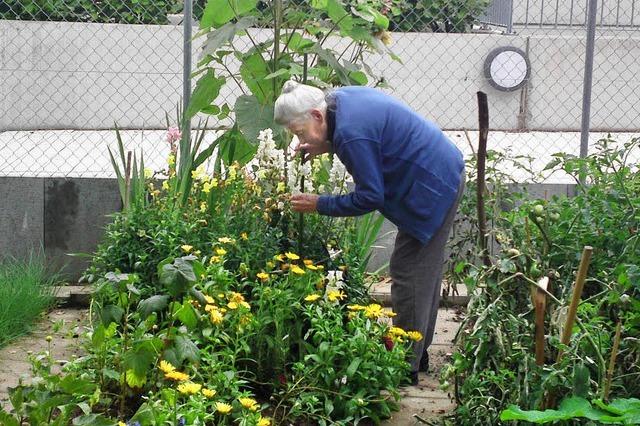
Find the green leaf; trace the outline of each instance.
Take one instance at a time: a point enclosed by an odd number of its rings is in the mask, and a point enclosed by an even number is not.
[[[190,329],[194,329],[197,325],[198,319],[194,310],[191,304],[186,300],[183,305],[179,308],[175,315],[186,327]]]
[[[346,376],[350,378],[354,375],[362,361],[362,359],[358,357],[355,357],[351,362],[346,371]]]
[[[126,381],[128,386],[132,388],[141,388],[146,384],[147,380],[145,373],[137,373],[134,369],[130,369],[126,371]]]
[[[302,37],[298,32],[294,32],[294,33],[288,36],[283,36],[283,42],[287,44],[288,49],[301,54],[305,53],[305,50],[310,48],[315,45],[315,41],[313,40]]]
[[[4,425],[5,426],[19,426],[19,424],[18,420],[14,418],[14,417],[7,413],[1,408],[0,409],[0,424]]]
[[[85,415],[78,417],[74,418],[72,424],[75,426],[113,426],[116,424],[114,421],[107,418],[99,414],[91,414],[89,415]]]
[[[223,25],[233,19],[242,16],[255,9],[258,0],[209,0],[206,5],[200,22],[200,29],[207,29],[213,27],[217,28]]]
[[[84,395],[88,395],[94,392],[97,385],[89,380],[79,379],[71,375],[67,375],[60,381],[59,385],[61,390],[69,394],[73,395],[77,394]]]
[[[197,362],[199,359],[199,352],[197,346],[188,337],[184,336],[177,336],[175,340],[175,344],[176,354],[180,362],[187,360],[194,362]]]
[[[209,69],[198,81],[195,89],[193,93],[188,107],[185,113],[187,119],[191,118],[203,109],[211,104],[218,96],[221,88],[225,84],[225,79],[222,77],[216,77],[213,69]]]
[[[341,83],[345,85],[350,85],[351,83],[348,70],[339,63],[333,52],[327,49],[324,49],[316,45],[313,50],[317,54],[319,58],[325,61],[326,63],[336,74]]]
[[[142,319],[146,318],[153,312],[157,312],[161,311],[167,307],[169,299],[169,295],[155,295],[140,301],[138,305],[138,310],[141,314]]]
[[[353,27],[353,20],[349,13],[346,11],[338,0],[327,0],[327,5],[325,9],[329,17],[340,29],[344,33],[348,33]]]
[[[100,311],[100,316],[103,324],[108,326],[112,322],[120,323],[121,320],[124,314],[124,310],[120,307],[116,305],[108,305],[103,307]]]
[[[257,150],[257,145],[248,143],[247,138],[237,129],[237,123],[233,128],[226,132],[220,139],[220,144],[219,155],[221,160],[224,164],[229,165],[236,161],[240,164],[243,165],[251,160]]]
[[[240,19],[234,23],[230,22],[215,30],[207,33],[207,38],[201,54],[203,57],[209,54],[213,55],[215,53],[222,47],[233,40],[233,39],[238,32],[243,31],[255,24],[257,20],[253,17],[248,16]]]
[[[266,80],[266,76],[270,74],[271,70],[268,64],[259,51],[242,57],[242,63],[240,67],[240,73],[245,83],[249,88],[252,94],[262,103],[275,102],[274,86],[272,81]]]
[[[143,376],[151,366],[157,357],[157,356],[162,345],[162,341],[156,337],[152,339],[149,339],[139,342],[131,349],[126,352],[123,358],[126,369],[133,369],[137,376]]]
[[[264,105],[254,96],[242,95],[237,98],[235,105],[236,121],[239,129],[250,143],[256,143],[259,131],[270,128],[274,131],[274,135],[281,131],[281,126],[275,123],[273,118],[274,112],[273,104]]]
[[[353,84],[358,85],[364,86],[368,83],[368,79],[366,74],[364,72],[360,71],[353,71],[348,74],[349,78],[352,82]]]
[[[327,6],[327,0],[311,0],[311,5],[313,8],[320,9],[325,9]]]
[[[574,366],[574,373],[573,380],[574,390],[573,392],[574,396],[585,398],[588,397],[589,392],[590,388],[589,384],[590,376],[589,369],[583,364],[585,363],[580,362]]]
[[[186,292],[191,284],[197,280],[192,266],[189,260],[183,257],[177,259],[171,264],[164,264],[161,269],[159,275],[159,280],[167,289],[169,293],[175,297],[178,297]]]

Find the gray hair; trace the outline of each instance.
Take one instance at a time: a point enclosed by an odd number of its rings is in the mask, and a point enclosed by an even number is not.
[[[289,80],[283,86],[282,93],[275,102],[274,113],[274,120],[279,124],[287,126],[295,122],[301,122],[305,121],[309,118],[311,110],[317,109],[325,113],[327,105],[325,98],[325,94],[321,89]]]

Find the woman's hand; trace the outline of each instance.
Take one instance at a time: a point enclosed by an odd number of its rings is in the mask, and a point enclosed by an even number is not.
[[[315,194],[308,194],[305,193],[301,194],[292,195],[290,199],[291,206],[294,211],[299,212],[308,213],[317,211],[317,205],[319,196]]]

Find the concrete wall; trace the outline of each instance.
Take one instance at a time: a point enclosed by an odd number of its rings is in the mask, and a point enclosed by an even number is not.
[[[70,280],[75,280],[81,276],[89,262],[88,258],[68,256],[73,253],[93,253],[101,239],[106,225],[111,221],[108,215],[121,209],[117,181],[113,179],[85,179],[0,177],[0,243],[0,258],[6,256],[23,257],[28,255],[30,251],[43,248],[50,263],[56,266],[64,266],[64,271]],[[386,220],[375,247],[369,267],[371,271],[385,268],[389,260],[395,239],[396,227]],[[549,198],[554,195],[573,195],[573,185],[556,184],[526,185],[531,197],[540,198]],[[453,229],[454,236],[458,230]]]
[[[19,258],[27,256],[30,251],[43,249],[50,263],[57,267],[64,267],[63,271],[72,279],[77,279],[88,265],[88,258],[68,256],[73,253],[93,253],[103,233],[104,227],[110,220],[107,215],[122,209],[116,180],[105,179],[18,178],[10,177],[0,177],[0,249],[0,257],[11,256]]]
[[[122,128],[165,128],[165,111],[172,116],[182,91],[182,27],[168,26],[0,21],[0,130],[46,129],[59,128],[90,129],[111,128],[115,121]],[[520,35],[395,33],[392,49],[404,62],[395,62],[386,56],[372,55],[368,61],[375,72],[385,76],[392,93],[446,129],[472,129],[477,127],[476,91],[483,90],[489,94],[492,129],[519,129],[519,115],[529,130],[578,130],[580,126],[585,36],[537,34],[525,36]],[[592,114],[593,129],[622,130],[637,130],[640,124],[640,32],[626,32],[616,37],[598,36],[596,48]],[[499,46],[511,45],[526,50],[528,45],[532,73],[525,103],[521,91],[505,93],[492,89],[483,76],[483,64],[490,51]],[[231,81],[221,92],[221,98],[232,104],[239,92]],[[194,42],[194,61],[198,60],[198,49],[204,41],[201,37]],[[263,39],[269,34],[266,29],[252,32],[257,40]],[[235,43],[238,48],[247,47],[248,41],[242,38]]]
[[[515,0],[513,4],[513,21],[515,25],[528,23],[530,25],[534,24],[551,25],[585,25],[588,6],[588,0],[567,0],[563,1],[551,0],[535,0],[519,1]],[[598,25],[621,26],[640,25],[640,9],[637,0],[600,0],[598,4],[597,21]]]

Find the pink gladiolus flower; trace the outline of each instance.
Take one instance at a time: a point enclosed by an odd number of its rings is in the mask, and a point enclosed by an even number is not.
[[[171,127],[168,129],[167,136],[167,140],[169,144],[173,144],[177,141],[181,139],[181,134],[180,130],[176,127]]]

